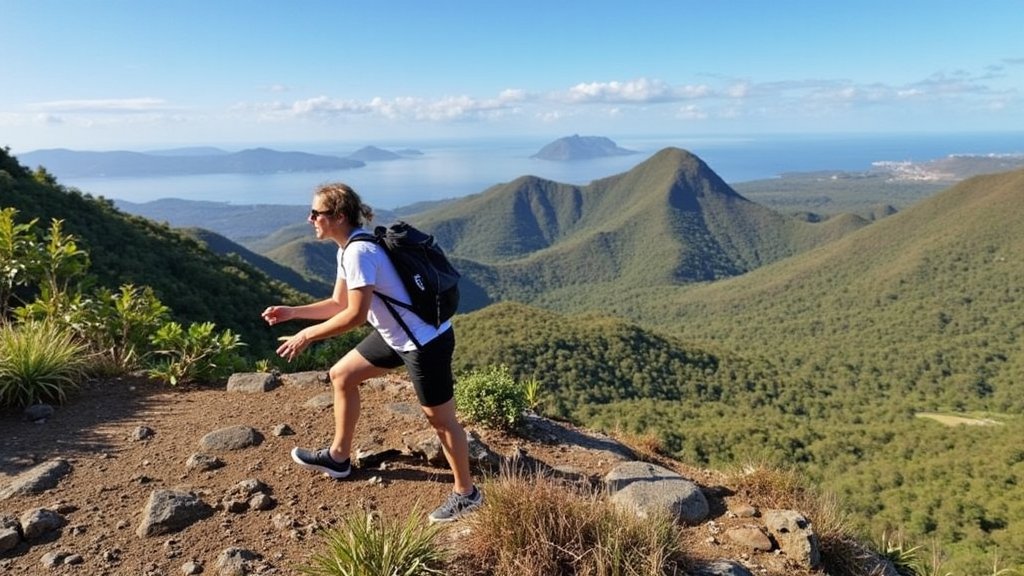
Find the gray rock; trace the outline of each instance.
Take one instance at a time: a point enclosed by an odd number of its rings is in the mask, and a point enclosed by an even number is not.
[[[191,560],[182,565],[181,569],[181,573],[186,576],[191,576],[199,574],[203,572],[203,567],[201,563],[195,560]]]
[[[321,409],[333,407],[333,392],[324,392],[308,400],[304,405],[307,407]]]
[[[235,547],[231,547],[222,551],[218,557],[217,562],[218,576],[245,576],[253,572],[253,563],[261,557],[257,554],[248,550]]]
[[[55,412],[55,408],[51,405],[47,404],[34,404],[25,408],[23,414],[26,420],[32,422],[44,422],[53,416]]]
[[[140,537],[147,537],[175,532],[185,528],[194,523],[212,515],[213,509],[192,492],[184,492],[160,489],[153,492],[142,511],[142,519],[135,533]]]
[[[275,506],[275,500],[267,494],[261,493],[252,496],[248,502],[249,508],[254,510],[261,511],[269,510]]]
[[[14,496],[20,496],[39,493],[57,486],[58,482],[71,471],[71,465],[64,459],[54,459],[35,466],[14,477],[9,484],[0,491],[0,500],[4,500]]]
[[[17,547],[22,540],[20,529],[20,525],[14,517],[4,516],[0,518],[0,555]]]
[[[811,569],[815,569],[821,565],[820,548],[817,536],[814,532],[810,522],[801,513],[790,510],[768,510],[765,514],[765,525],[769,532],[786,556]]]
[[[711,510],[705,496],[697,484],[666,468],[645,462],[634,462],[620,463],[605,476],[604,482],[611,496],[610,500],[624,509],[630,510],[643,518],[658,514],[667,514],[679,521],[690,524],[695,524],[704,520]]]
[[[696,567],[692,573],[694,576],[754,576],[746,567],[736,562],[725,560],[718,560]]]
[[[258,479],[246,479],[239,482],[230,490],[230,494],[239,496],[248,497],[258,493],[269,493],[269,487]]]
[[[42,556],[40,560],[43,566],[47,568],[55,568],[65,563],[65,559],[72,555],[67,551],[58,550],[48,552]]]
[[[411,434],[403,437],[403,441],[407,449],[411,454],[423,457],[427,462],[437,465],[445,465],[447,461],[444,455],[440,441],[433,430],[426,430]]]
[[[294,430],[288,425],[283,423],[274,426],[272,430],[272,434],[276,437],[289,436],[295,434]]]
[[[147,440],[151,438],[155,435],[155,431],[151,428],[147,426],[137,426],[129,436],[130,440],[136,441],[140,441]]]
[[[226,464],[218,457],[197,453],[190,456],[186,463],[186,469],[190,471],[194,470],[203,471],[209,471],[223,467]]]
[[[230,392],[253,393],[260,393],[267,392],[277,387],[281,383],[275,373],[268,373],[258,372],[256,373],[236,373],[231,375],[228,380],[226,390]]]
[[[490,471],[496,471],[500,468],[503,458],[492,450],[479,436],[476,432],[470,432],[466,435],[468,436],[469,458],[471,463],[479,468]]]
[[[257,445],[262,441],[262,436],[252,427],[239,425],[223,428],[206,434],[200,441],[200,447],[205,450],[218,451],[238,450]]]
[[[406,417],[417,419],[423,418],[422,408],[418,404],[411,402],[393,402],[395,403],[390,403],[385,406],[388,411],[394,414]]]
[[[354,459],[354,465],[363,468],[378,468],[382,464],[389,460],[393,460],[401,455],[401,450],[390,448],[392,449],[386,449],[358,450]]]
[[[280,380],[283,385],[288,386],[307,388],[321,388],[329,384],[329,377],[327,372],[321,371],[308,371],[280,375]]]
[[[753,550],[766,552],[772,550],[774,546],[766,533],[757,527],[739,527],[731,529],[726,532],[726,536],[733,542],[739,545]]]
[[[20,519],[22,531],[25,540],[30,541],[34,540],[50,532],[58,530],[66,524],[65,518],[57,512],[44,508],[36,508],[25,512]]]

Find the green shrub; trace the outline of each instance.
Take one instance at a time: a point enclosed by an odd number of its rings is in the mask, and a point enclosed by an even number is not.
[[[459,413],[472,422],[499,429],[513,429],[519,424],[527,407],[526,393],[523,386],[516,382],[507,366],[502,365],[474,371],[459,377],[455,390],[456,407]]]
[[[348,517],[341,528],[324,532],[328,550],[313,556],[311,565],[300,567],[300,571],[306,574],[321,576],[413,576],[446,574],[443,568],[447,553],[436,541],[442,526],[425,524],[419,511],[413,510],[404,522],[391,524],[378,515]]]
[[[0,321],[0,405],[20,407],[43,401],[64,402],[69,389],[74,388],[81,377],[86,360],[83,354],[84,348],[73,337],[70,331],[47,322],[30,321],[15,325]]]
[[[5,318],[8,310],[8,303],[17,288],[28,285],[36,273],[41,256],[41,250],[36,240],[33,228],[37,220],[26,223],[15,223],[16,208],[2,208],[0,212],[0,319]]]
[[[97,288],[91,296],[76,294],[65,297],[60,316],[56,318],[49,317],[39,301],[16,310],[19,318],[51,319],[69,327],[93,356],[89,369],[90,373],[116,375],[130,372],[143,366],[152,349],[151,338],[159,327],[168,321],[169,309],[161,303],[150,286],[138,287],[126,283],[116,293],[105,287]]]
[[[172,385],[189,382],[206,382],[219,380],[225,378],[237,368],[244,364],[244,360],[235,350],[242,345],[239,337],[228,330],[218,333],[214,333],[214,324],[210,322],[191,324],[186,332],[178,322],[169,322],[161,327],[152,338],[153,344],[159,348],[155,353],[159,358],[155,365],[149,370],[149,374]]]

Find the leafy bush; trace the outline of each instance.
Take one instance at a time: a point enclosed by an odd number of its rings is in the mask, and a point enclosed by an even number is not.
[[[51,323],[31,321],[15,325],[0,321],[0,406],[25,406],[42,401],[52,401],[63,402],[66,398],[68,389],[75,387],[84,367],[83,347],[75,341],[70,332]]]
[[[327,551],[312,556],[312,564],[298,568],[302,573],[319,576],[401,576],[442,575],[447,552],[436,542],[441,526],[424,524],[419,511],[413,510],[403,523],[391,524],[378,515],[368,515],[364,518],[350,516],[339,529],[326,531]]]
[[[0,319],[6,317],[9,301],[17,288],[27,285],[39,264],[40,255],[36,245],[33,230],[36,220],[26,223],[16,224],[14,220],[17,210],[13,208],[2,208],[0,212]]]
[[[160,348],[155,354],[162,357],[149,372],[151,376],[163,380],[172,385],[189,382],[214,381],[227,377],[235,368],[244,364],[244,360],[235,350],[242,345],[239,337],[228,330],[218,333],[214,332],[215,325],[210,322],[191,324],[186,332],[178,322],[169,322],[161,327],[152,338],[153,344]]]
[[[495,428],[511,429],[519,424],[527,407],[526,393],[523,386],[516,382],[506,365],[500,365],[474,371],[459,377],[455,390],[456,407],[459,413],[472,422]]]
[[[151,339],[157,329],[168,321],[170,310],[159,301],[150,287],[136,287],[126,283],[116,293],[104,287],[99,288],[90,297],[82,294],[69,295],[63,299],[59,313],[55,318],[42,301],[37,301],[17,309],[16,314],[21,319],[50,319],[68,327],[93,355],[89,371],[95,373],[124,374],[142,366],[152,349]]]

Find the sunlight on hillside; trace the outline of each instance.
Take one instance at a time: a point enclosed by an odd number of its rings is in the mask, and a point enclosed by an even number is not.
[[[925,412],[921,412],[914,415],[919,418],[926,418],[934,420],[948,426],[955,426],[959,425],[972,426],[990,426],[1001,425],[1004,423],[987,418],[975,418],[962,415]]]

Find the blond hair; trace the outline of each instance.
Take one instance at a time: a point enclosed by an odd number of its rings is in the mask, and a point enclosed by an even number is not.
[[[362,202],[361,198],[349,185],[339,182],[321,184],[315,191],[315,195],[321,197],[326,211],[332,214],[344,216],[349,224],[356,227],[360,227],[372,220],[374,215],[372,208]]]

